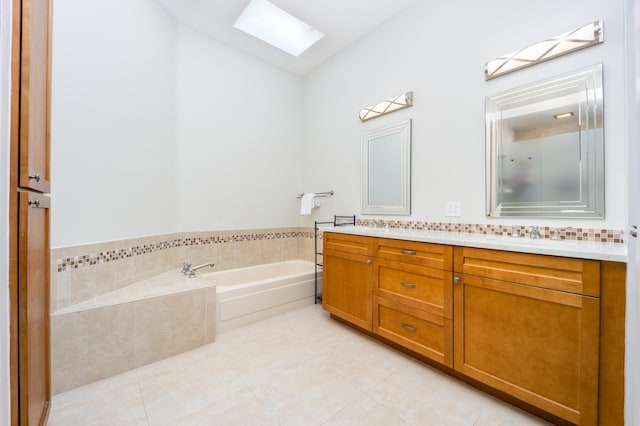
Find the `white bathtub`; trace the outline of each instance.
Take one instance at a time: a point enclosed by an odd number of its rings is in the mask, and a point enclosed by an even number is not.
[[[207,273],[197,275],[216,286],[217,312],[216,333],[222,332],[276,315],[314,302],[314,278],[315,268],[313,262],[301,260],[293,260],[223,271]]]

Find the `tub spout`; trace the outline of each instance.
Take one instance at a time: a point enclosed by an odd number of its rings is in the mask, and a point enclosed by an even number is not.
[[[191,266],[188,271],[188,275],[190,279],[191,278],[196,277],[196,271],[203,268],[208,267],[213,267],[215,266],[213,262],[209,262],[209,263],[202,264],[197,266]]]

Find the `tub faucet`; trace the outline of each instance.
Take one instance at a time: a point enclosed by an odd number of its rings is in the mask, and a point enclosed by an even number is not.
[[[538,226],[531,226],[528,230],[531,239],[540,239],[541,237]]]
[[[209,262],[209,263],[202,264],[197,266],[190,266],[187,275],[190,277],[188,278],[192,278],[196,277],[196,271],[203,268],[208,267],[214,267],[214,263],[213,262]]]

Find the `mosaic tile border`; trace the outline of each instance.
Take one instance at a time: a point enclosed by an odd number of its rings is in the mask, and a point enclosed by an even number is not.
[[[488,235],[507,236],[511,235],[515,229],[520,235],[524,236],[528,235],[528,226],[518,225],[467,224],[463,223],[433,222],[381,220],[365,219],[356,219],[356,226],[373,226],[415,230],[469,233],[475,233]],[[624,230],[618,230],[599,229],[585,228],[577,228],[563,229],[559,229],[560,239],[567,240],[584,241],[604,243],[624,243]],[[543,239],[549,239],[556,228],[547,226],[538,228]]]
[[[293,238],[314,238],[314,232],[296,231],[289,232],[257,233],[245,233],[239,234],[201,237],[171,238],[165,241],[122,248],[114,250],[110,250],[70,257],[57,260],[57,272],[63,272],[70,269],[76,269],[88,266],[92,266],[103,263],[111,262],[177,247],[194,246],[229,243]]]

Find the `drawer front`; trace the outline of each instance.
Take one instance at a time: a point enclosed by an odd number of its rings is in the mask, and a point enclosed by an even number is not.
[[[328,249],[367,256],[372,256],[372,249],[374,238],[354,235],[334,233],[326,230],[323,235],[323,251]]]
[[[401,304],[374,296],[374,320],[373,331],[380,336],[399,344],[413,351],[433,360],[453,368],[453,327],[452,320],[427,313]]]
[[[375,294],[381,297],[401,303],[437,315],[452,319],[453,309],[453,299],[452,272],[438,269],[377,259],[375,260],[374,284]]]
[[[461,247],[455,247],[455,273],[459,273],[544,288],[597,297],[600,293],[600,262],[598,261],[502,251]]]
[[[374,256],[388,260],[392,260],[446,270],[452,270],[452,255],[453,251],[451,246],[391,239],[377,238],[374,244]]]

